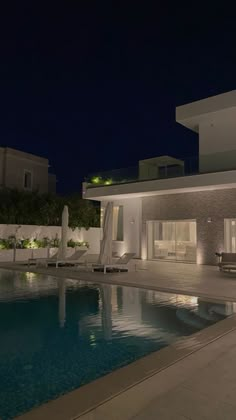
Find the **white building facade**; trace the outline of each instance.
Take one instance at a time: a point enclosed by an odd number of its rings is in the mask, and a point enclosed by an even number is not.
[[[108,201],[114,202],[113,235],[113,250],[120,253],[127,252],[135,252],[138,258],[153,260],[179,261],[203,264],[216,264],[215,251],[236,252],[236,91],[226,93],[178,107],[176,111],[176,121],[199,134],[199,157],[198,168],[191,172],[186,166],[185,162],[168,156],[144,160],[139,162],[136,179],[113,179],[112,176],[105,178],[101,176],[96,179],[96,183],[88,182],[84,184],[84,198],[100,201],[103,209]]]

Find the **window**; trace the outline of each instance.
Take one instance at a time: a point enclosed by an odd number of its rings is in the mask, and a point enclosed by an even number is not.
[[[123,241],[123,206],[117,206],[113,207],[113,240],[118,241]]]
[[[123,241],[123,206],[114,206],[113,209],[113,238],[111,238],[115,241]],[[100,226],[103,227],[103,225],[105,210],[102,206],[101,208],[100,219]]]
[[[196,261],[196,245],[197,241],[196,234],[196,220],[177,220],[175,221],[147,221],[147,237],[148,259],[165,259],[179,261],[185,261],[192,262]]]
[[[224,219],[224,251],[227,252],[235,253],[236,251],[236,219]]]
[[[100,212],[100,227],[103,228],[104,216],[105,211],[104,207],[101,207]]]
[[[29,171],[25,171],[24,174],[24,188],[28,190],[31,190],[32,188],[32,173]]]

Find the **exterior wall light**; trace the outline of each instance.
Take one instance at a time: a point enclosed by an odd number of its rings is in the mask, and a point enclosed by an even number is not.
[[[210,217],[208,217],[207,220],[208,223],[211,223],[212,222],[212,218]]]

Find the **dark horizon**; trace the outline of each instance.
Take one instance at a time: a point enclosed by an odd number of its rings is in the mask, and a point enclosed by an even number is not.
[[[142,4],[135,2],[125,7],[103,4],[92,6],[88,4],[57,6],[56,11],[51,4],[46,10],[40,10],[34,5],[24,10],[20,4],[13,10],[2,13],[1,42],[1,144],[41,156],[47,157],[58,179],[58,193],[80,192],[83,179],[88,173],[132,166],[139,160],[164,154],[179,157],[196,156],[198,152],[197,135],[175,123],[175,106],[235,89],[236,62],[234,44],[236,33],[233,13],[217,5],[213,8],[206,4],[204,10],[192,10],[191,4],[182,8],[178,5],[172,5],[169,11],[167,5]]]

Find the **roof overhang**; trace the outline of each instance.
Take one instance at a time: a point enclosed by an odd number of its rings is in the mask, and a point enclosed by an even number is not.
[[[236,188],[236,170],[212,173],[164,179],[160,180],[142,181],[116,185],[88,188],[84,184],[83,198],[99,201],[119,200],[149,196],[173,194],[184,193],[198,191],[206,191],[222,189],[229,189]]]
[[[212,122],[221,119],[236,119],[236,90],[234,90],[229,92],[211,97],[184,105],[176,107],[176,121],[182,125],[198,133],[200,123],[205,121]]]

